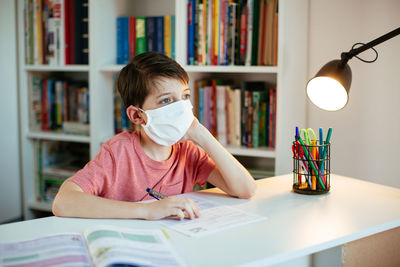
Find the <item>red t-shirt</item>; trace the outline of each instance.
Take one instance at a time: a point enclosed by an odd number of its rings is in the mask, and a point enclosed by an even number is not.
[[[98,155],[72,177],[68,179],[80,186],[84,192],[106,198],[123,201],[132,201],[134,202],[152,198],[146,193],[146,188],[150,188],[167,196],[179,194],[193,191],[194,184],[204,185],[210,173],[215,167],[215,163],[208,156],[205,152],[189,141],[181,143],[174,144],[170,158],[165,161],[156,161],[147,156],[141,146],[139,134],[134,132],[122,132],[109,140],[102,145],[101,150]]]

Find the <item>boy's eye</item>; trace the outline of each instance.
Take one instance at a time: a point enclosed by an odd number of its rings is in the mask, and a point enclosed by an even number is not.
[[[171,98],[163,98],[160,102],[160,104],[167,104],[173,101],[172,100]]]
[[[184,96],[183,94],[183,99],[186,100],[190,99],[191,94],[190,96],[190,94],[185,94]]]

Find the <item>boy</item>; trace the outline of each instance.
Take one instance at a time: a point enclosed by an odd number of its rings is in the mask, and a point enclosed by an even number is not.
[[[169,197],[158,201],[143,203],[136,202],[151,198],[146,191],[148,187],[165,195],[170,196],[192,191],[194,184],[202,184],[209,182],[233,197],[249,198],[255,193],[256,185],[251,175],[211,134],[193,115],[188,84],[189,79],[187,74],[177,62],[163,55],[153,52],[148,52],[137,56],[120,71],[117,86],[126,108],[127,116],[133,124],[140,126],[140,130],[120,133],[103,144],[98,155],[62,185],[54,201],[52,211],[56,216],[98,218],[132,218],[153,220],[175,215],[180,219],[187,217],[192,219],[200,215],[199,208],[195,202],[185,197]]]

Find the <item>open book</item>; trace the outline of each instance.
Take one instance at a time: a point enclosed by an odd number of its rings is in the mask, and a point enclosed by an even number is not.
[[[76,233],[65,233],[50,235],[28,240],[10,243],[0,243],[0,266],[99,266],[185,266],[184,262],[178,255],[160,230],[156,229],[147,230],[139,229],[129,229],[103,225],[88,228],[83,235]]]

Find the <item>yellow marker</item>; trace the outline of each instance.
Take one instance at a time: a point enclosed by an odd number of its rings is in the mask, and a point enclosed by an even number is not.
[[[166,231],[166,230],[162,228],[161,230],[167,239],[171,238],[170,237]]]

